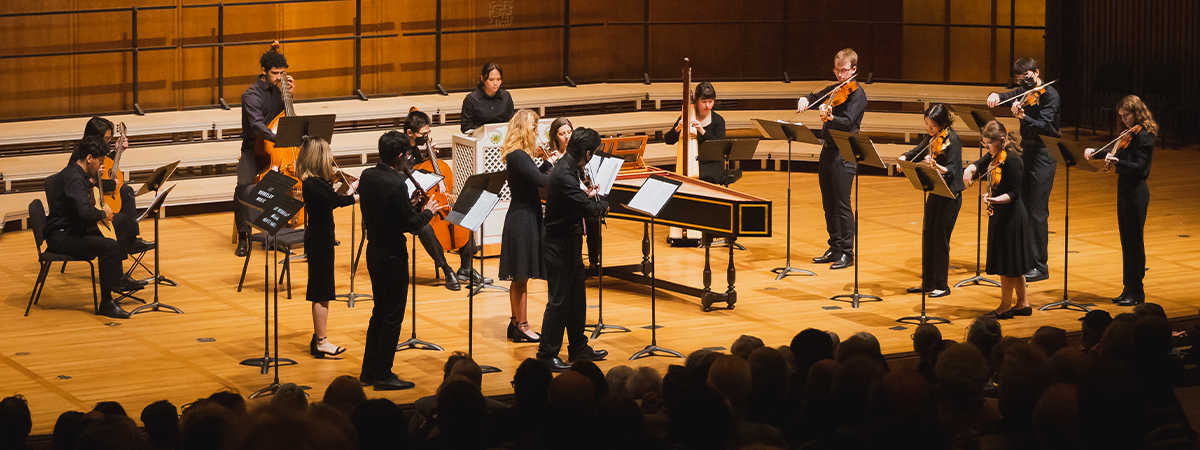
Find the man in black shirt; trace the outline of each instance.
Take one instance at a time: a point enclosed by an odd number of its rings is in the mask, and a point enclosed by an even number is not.
[[[264,53],[260,58],[261,73],[255,83],[244,92],[241,99],[242,117],[242,146],[237,171],[238,178],[234,196],[234,218],[238,236],[238,244],[234,254],[243,258],[248,251],[250,227],[246,222],[246,210],[239,203],[246,188],[254,182],[259,169],[256,165],[254,155],[257,138],[275,142],[275,133],[268,126],[285,108],[279,86],[284,71],[288,66],[286,58],[273,48]],[[289,74],[288,79],[291,92],[295,89],[294,81]]]
[[[97,183],[97,175],[104,157],[108,152],[108,144],[101,138],[92,136],[83,138],[77,145],[67,166],[57,174],[47,178],[45,187],[49,211],[44,230],[48,251],[80,258],[99,258],[99,274],[101,301],[98,314],[114,318],[126,319],[130,315],[113,301],[112,291],[132,291],[142,288],[138,283],[122,283],[122,247],[114,240],[102,236],[97,226],[100,220],[113,220],[114,214],[105,204],[102,210],[96,207],[96,202],[92,192]]]
[[[602,360],[609,353],[605,350],[595,350],[588,345],[584,329],[586,314],[585,272],[582,260],[583,221],[585,217],[598,217],[609,208],[607,202],[597,197],[597,187],[584,192],[580,187],[579,172],[587,161],[586,154],[601,146],[600,136],[594,130],[580,127],[574,131],[567,147],[567,153],[558,160],[551,171],[546,200],[544,256],[547,269],[548,297],[537,358],[556,371],[568,370],[571,366],[557,357],[562,347],[564,329],[569,340],[568,361],[589,360]]]
[[[820,136],[824,142],[819,159],[818,173],[827,230],[829,236],[828,243],[829,249],[821,256],[812,259],[816,263],[833,263],[830,269],[842,269],[854,265],[853,249],[856,230],[851,201],[851,190],[856,169],[856,161],[847,161],[842,158],[828,130],[832,129],[854,133],[859,130],[867,102],[865,93],[861,85],[849,93],[845,101],[835,106],[827,105],[825,101],[815,102],[820,98],[834,95],[830,92],[839,85],[833,85],[821,91],[799,99],[797,112],[801,112],[818,105],[824,120]],[[857,53],[849,48],[839,51],[835,57],[834,72],[839,84],[845,83],[857,73]]]
[[[1053,86],[1047,86],[1033,104],[1023,104],[1022,98],[1015,99],[1010,106],[1014,116],[1020,120],[1021,147],[1024,170],[1021,199],[1027,211],[1033,230],[1035,265],[1025,276],[1027,283],[1048,279],[1048,205],[1058,162],[1049,152],[1042,141],[1041,135],[1060,137],[1059,122],[1060,98]],[[1030,58],[1022,58],[1013,63],[1013,72],[1019,85],[1016,89],[1002,93],[991,93],[987,99],[988,107],[995,107],[998,103],[1022,94],[1043,83],[1036,61]]]
[[[154,242],[142,240],[139,236],[140,228],[137,217],[135,193],[129,183],[124,183],[118,193],[122,201],[120,211],[115,211],[112,221],[123,256],[154,248]],[[101,138],[107,143],[112,141],[115,128],[113,122],[101,117],[92,117],[85,126],[84,137],[92,136]],[[128,148],[128,142],[122,137],[115,142],[115,148],[109,157],[116,159],[118,153],[122,152]],[[111,179],[102,179],[100,187],[107,196],[116,189],[116,183]],[[134,281],[127,274],[123,281]]]
[[[412,148],[405,136],[396,131],[390,131],[383,134],[379,140],[380,163],[363,171],[359,182],[360,206],[367,235],[367,265],[371,279],[374,304],[367,332],[360,382],[374,385],[375,390],[400,390],[415,387],[414,383],[400,380],[392,371],[407,299],[409,275],[407,269],[408,253],[404,233],[414,233],[426,225],[439,205],[434,201],[428,202],[420,213],[414,211],[405,181],[406,176],[396,168],[402,168]]]
[[[481,80],[476,89],[469,93],[464,99],[460,114],[461,118],[460,130],[465,133],[487,124],[508,122],[515,113],[514,103],[508,91],[500,87],[502,82],[502,70],[498,64],[490,62],[483,67],[481,74]]]

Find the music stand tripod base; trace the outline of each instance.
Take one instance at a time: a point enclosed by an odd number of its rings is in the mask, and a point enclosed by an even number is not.
[[[684,355],[679,352],[661,347],[654,344],[646,346],[644,349],[637,352],[630,356],[629,360],[636,360],[643,357],[660,356],[671,356],[679,358],[685,358]]]
[[[815,272],[806,269],[794,268],[789,265],[782,267],[778,267],[771,270],[772,273],[776,273],[777,275],[775,279],[776,281],[781,280],[789,275],[800,274],[812,276],[817,276]]]
[[[1001,287],[1000,283],[994,280],[984,277],[977,273],[976,275],[970,278],[963,280],[959,282],[954,285],[955,288],[971,285],[991,285],[995,287]]]
[[[1083,304],[1076,303],[1064,298],[1064,299],[1044,305],[1037,310],[1044,311],[1052,309],[1062,309],[1073,310],[1083,312],[1090,312],[1091,310],[1089,307]]]
[[[586,329],[591,328],[592,330],[590,339],[598,339],[605,330],[613,330],[621,332],[631,332],[631,330],[625,327],[616,325],[610,325],[602,323],[597,324],[587,324],[583,327]]]
[[[923,313],[923,314],[916,316],[907,316],[896,320],[895,322],[919,325],[928,323],[931,324],[948,324],[952,322],[947,319],[939,317],[928,316]]]
[[[831,300],[849,302],[851,303],[853,309],[858,309],[860,302],[875,302],[882,301],[881,297],[867,294],[860,294],[857,290],[852,294],[842,294],[831,297]],[[849,300],[842,300],[847,299]]]

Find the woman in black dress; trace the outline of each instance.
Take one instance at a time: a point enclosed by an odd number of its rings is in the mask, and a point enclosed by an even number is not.
[[[698,84],[694,91],[692,102],[693,106],[692,129],[697,141],[697,145],[703,144],[707,140],[724,139],[726,132],[726,124],[722,116],[713,111],[716,96],[715,90],[710,82],[705,81]],[[726,176],[723,163],[718,161],[697,162],[693,160],[689,162],[689,173],[705,181],[716,184],[729,184],[737,180],[725,180]],[[681,117],[664,136],[666,144],[675,145],[679,140],[682,129]]]
[[[986,273],[1001,276],[1002,301],[999,307],[987,315],[1000,319],[1009,319],[1015,316],[1028,316],[1033,313],[1026,296],[1026,284],[1024,276],[1034,265],[1032,241],[1032,232],[1026,211],[1020,201],[1023,165],[1017,143],[1020,139],[1008,133],[1005,127],[998,121],[991,121],[982,130],[981,139],[987,151],[981,158],[965,168],[963,176],[964,185],[970,186],[978,178],[989,178],[989,194],[983,199],[988,205],[990,215],[989,222]]]
[[[514,104],[509,92],[501,87],[503,72],[499,65],[489,61],[481,70],[481,80],[477,87],[465,97],[462,105],[460,130],[465,133],[487,124],[508,122],[513,116],[515,112]]]
[[[904,161],[919,161],[932,166],[941,174],[955,198],[951,199],[938,195],[929,195],[924,210],[924,217],[922,285],[908,289],[908,293],[919,293],[923,289],[933,298],[949,295],[948,279],[950,240],[962,203],[961,192],[964,188],[962,177],[962,145],[957,133],[951,128],[952,118],[947,108],[941,104],[933,104],[924,112],[924,122],[929,136],[908,152],[898,158]],[[898,173],[903,170],[897,165]]]
[[[546,270],[542,256],[542,244],[545,232],[543,213],[539,189],[548,186],[550,169],[560,153],[545,153],[538,145],[537,127],[539,118],[537,113],[524,109],[517,112],[508,123],[508,130],[502,145],[502,154],[506,164],[508,185],[511,192],[511,200],[504,224],[499,272],[499,279],[512,281],[509,292],[510,296],[511,316],[507,331],[508,338],[515,342],[538,342],[540,336],[529,328],[527,313],[527,283],[529,279],[546,279]],[[539,167],[533,160],[534,155],[544,159]]]
[[[335,297],[334,260],[335,229],[333,209],[357,203],[358,195],[354,191],[357,186],[357,180],[350,184],[351,195],[339,195],[335,188],[333,160],[329,144],[319,137],[304,141],[297,159],[297,172],[302,180],[303,193],[308,219],[304,239],[304,247],[307,255],[308,279],[307,300],[312,302],[312,311],[314,331],[310,345],[310,354],[317,358],[339,355],[347,350],[328,342],[327,333],[328,303]]]
[[[1123,98],[1117,105],[1119,117],[1128,129],[1128,140],[1114,145],[1119,148],[1114,151],[1111,147],[1099,150],[1090,148],[1084,151],[1087,158],[1103,158],[1109,166],[1114,167],[1118,175],[1117,188],[1117,214],[1123,258],[1123,293],[1112,301],[1122,306],[1131,306],[1145,302],[1143,281],[1145,272],[1145,259],[1144,230],[1149,200],[1149,191],[1146,181],[1150,172],[1155,137],[1158,127],[1147,107],[1137,96],[1130,95]]]

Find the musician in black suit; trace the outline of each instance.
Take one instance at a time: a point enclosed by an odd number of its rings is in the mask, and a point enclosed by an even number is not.
[[[546,200],[544,255],[548,278],[548,300],[542,326],[542,334],[536,358],[557,371],[567,370],[571,366],[559,359],[565,329],[569,341],[568,361],[601,360],[609,353],[605,350],[595,350],[587,344],[588,339],[584,332],[586,313],[585,273],[582,258],[583,221],[587,217],[597,217],[608,209],[607,202],[598,198],[598,188],[592,187],[586,191],[580,188],[580,171],[587,161],[586,154],[602,145],[598,133],[591,129],[580,127],[573,132],[565,154],[557,161],[551,171]]]
[[[1149,191],[1146,181],[1150,173],[1155,136],[1158,127],[1149,110],[1139,97],[1130,94],[1119,102],[1116,109],[1122,122],[1129,130],[1129,139],[1122,148],[1115,150],[1110,148],[1101,150],[1089,148],[1084,151],[1087,158],[1102,158],[1115,169],[1118,176],[1117,185],[1117,216],[1122,251],[1123,269],[1123,292],[1112,301],[1122,306],[1132,306],[1144,302],[1145,296],[1143,283],[1146,261],[1144,239],[1144,230],[1149,200]],[[1132,128],[1139,125],[1140,129],[1133,133]]]
[[[1041,135],[1060,137],[1059,126],[1060,96],[1053,86],[1048,86],[1036,96],[1028,96],[1029,102],[1024,101],[1025,95],[1012,101],[1010,108],[1015,118],[1020,120],[1021,153],[1024,170],[1022,193],[1022,201],[1026,208],[1033,231],[1035,266],[1025,276],[1027,283],[1048,279],[1048,234],[1049,200],[1056,171],[1057,161],[1048,151],[1041,139]],[[987,99],[988,106],[993,107],[1001,102],[1018,96],[1043,83],[1036,61],[1030,58],[1021,58],[1013,63],[1013,73],[1020,86],[1008,92],[990,94]]]
[[[128,318],[129,314],[113,301],[112,291],[124,292],[142,289],[137,282],[128,283],[122,282],[122,268],[121,261],[125,255],[117,241],[102,236],[96,224],[102,220],[112,220],[115,213],[106,205],[98,209],[92,189],[99,184],[96,176],[109,149],[107,143],[101,137],[87,136],[77,144],[66,167],[55,175],[47,179],[45,185],[49,212],[44,228],[44,234],[47,244],[47,251],[85,259],[99,258],[100,304],[98,314],[109,317],[121,319]]]
[[[862,87],[849,80],[857,74],[857,54],[853,49],[847,48],[837,52],[834,61],[834,73],[839,83],[799,99],[797,111],[801,112],[812,107],[818,107],[822,114],[823,126],[820,134],[824,142],[819,159],[818,174],[827,231],[829,236],[828,243],[829,249],[821,256],[812,259],[816,263],[833,263],[830,269],[842,269],[854,265],[855,222],[851,202],[852,187],[857,163],[843,159],[829,133],[831,129],[854,133],[859,130],[867,103],[866,95]],[[834,88],[846,90],[845,99],[839,103],[834,99],[840,97]],[[828,99],[817,103],[820,98]]]
[[[255,160],[255,148],[258,137],[274,143],[276,135],[268,126],[285,108],[281,90],[279,86],[284,72],[289,67],[286,58],[274,48],[264,53],[260,58],[261,73],[254,84],[247,88],[241,97],[242,137],[241,153],[237,168],[237,184],[234,195],[234,215],[235,225],[238,235],[238,242],[235,252],[236,256],[243,257],[248,253],[250,228],[246,221],[246,210],[238,204],[247,186],[254,183],[258,170]],[[290,93],[294,93],[295,89],[294,79],[288,74]]]
[[[487,124],[508,122],[516,112],[510,93],[501,87],[503,72],[499,65],[493,62],[487,62],[481,70],[481,79],[476,88],[465,97],[462,104],[460,130],[465,133]]]
[[[367,266],[370,274],[374,304],[367,332],[362,369],[359,379],[365,384],[373,384],[376,390],[398,390],[414,388],[414,383],[401,380],[391,371],[400,334],[407,298],[409,276],[407,271],[408,253],[404,233],[415,233],[428,223],[439,206],[435,201],[429,201],[419,213],[414,210],[405,181],[408,177],[396,168],[403,169],[407,156],[413,149],[405,136],[394,130],[384,133],[379,140],[380,163],[363,171],[359,182],[360,206],[367,235]]]
[[[135,192],[128,182],[122,185],[120,189],[116,189],[116,183],[111,179],[102,179],[101,186],[105,196],[116,190],[122,202],[120,210],[114,212],[113,223],[123,255],[148,250],[154,248],[154,242],[142,240],[139,236],[140,230],[136,208]],[[113,141],[115,127],[111,121],[97,116],[90,119],[85,126],[84,137],[93,136],[102,138],[106,143],[112,142],[115,147],[108,157],[116,159],[116,152],[122,152],[128,148],[128,141],[122,137]],[[128,282],[135,281],[126,274],[122,279]]]
[[[932,165],[941,175],[955,197],[951,199],[938,195],[929,195],[924,208],[923,239],[922,246],[923,276],[922,285],[907,289],[909,293],[929,292],[929,296],[935,298],[949,295],[948,276],[950,241],[962,203],[961,192],[964,188],[962,177],[962,146],[958,135],[951,127],[952,119],[948,109],[941,103],[931,105],[924,113],[925,126],[929,135],[914,148],[898,158],[904,161],[922,162]],[[903,171],[898,164],[897,171]]]

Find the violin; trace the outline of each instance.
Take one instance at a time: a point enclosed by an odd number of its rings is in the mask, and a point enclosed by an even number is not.
[[[1111,145],[1116,141],[1116,145],[1112,151],[1114,158],[1117,152],[1128,147],[1133,137],[1142,130],[1142,125],[1139,124],[1129,128],[1116,139],[1107,145]],[[1106,161],[1104,173],[1109,173],[1113,163]]]
[[[948,133],[949,128],[945,128],[931,137],[930,142],[913,156],[914,160],[920,159],[921,154],[928,150],[929,150],[931,157],[936,158],[940,156],[944,152],[945,148],[949,146]]]
[[[999,154],[994,157],[988,167],[988,172],[989,193],[988,198],[994,198],[994,189],[997,184],[1001,182],[1002,176],[1001,166],[1005,161],[1008,153],[1006,149],[1002,149]],[[994,212],[992,203],[988,202],[987,209],[989,216],[993,216]]]
[[[850,94],[856,91],[859,87],[857,81],[852,81],[853,77],[831,91],[824,103],[831,108],[824,111],[831,111],[832,108],[842,104],[847,100]],[[824,123],[832,120],[832,112],[822,112],[821,118]]]

